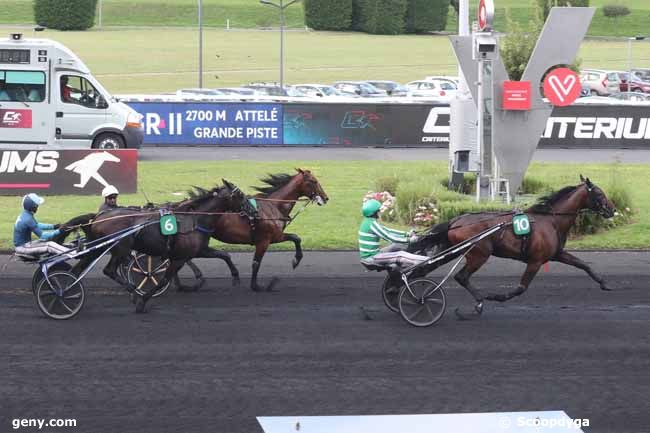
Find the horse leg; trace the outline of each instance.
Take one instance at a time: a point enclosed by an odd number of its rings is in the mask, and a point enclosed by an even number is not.
[[[144,295],[140,295],[135,292],[132,294],[134,302],[136,306],[136,313],[144,313],[146,308],[146,304],[156,291],[163,287],[174,278],[180,268],[184,265],[185,261],[184,259],[180,260],[172,260],[163,277],[157,285],[149,289]]]
[[[484,253],[477,249],[477,250],[469,252],[466,258],[466,263],[462,269],[454,275],[454,279],[472,295],[476,302],[474,309],[478,315],[482,314],[484,297],[481,292],[470,283],[470,278],[488,259],[490,255],[489,253]],[[459,317],[464,317],[457,308],[456,313]]]
[[[205,280],[201,271],[190,259],[185,263],[193,272],[195,279],[199,282],[191,286],[184,286],[180,281],[178,273],[173,278],[176,285],[178,291],[198,291],[202,287],[205,282]]]
[[[272,291],[273,287],[277,282],[277,278],[273,277],[268,285],[265,289],[258,285],[257,281],[257,277],[259,269],[260,268],[262,259],[270,243],[269,239],[262,239],[261,242],[256,244],[256,249],[254,258],[252,266],[252,270],[251,289],[257,292],[264,290],[268,291]]]
[[[303,257],[303,254],[301,246],[301,238],[294,234],[288,233],[284,233],[281,242],[290,241],[294,243],[295,247],[295,256],[292,262],[293,269],[295,269],[299,264]]]
[[[519,296],[524,293],[527,289],[542,265],[542,263],[534,262],[527,264],[527,268],[521,278],[519,286],[513,291],[509,292],[505,294],[489,294],[484,298],[487,300],[500,302],[504,302],[515,297]]]
[[[580,269],[585,271],[590,277],[600,285],[601,290],[612,291],[606,284],[603,278],[594,272],[589,265],[580,259],[565,251],[562,251],[557,255],[551,259],[551,260],[566,264]]]
[[[117,270],[118,266],[123,262],[123,256],[117,251],[111,253],[111,258],[108,263],[103,270],[104,274],[121,285],[129,287],[129,283],[121,278]]]
[[[197,257],[206,258],[217,258],[222,260],[226,263],[230,270],[233,281],[233,286],[239,286],[240,282],[239,274],[238,270],[232,261],[230,254],[226,252],[207,247],[203,248],[197,256]],[[191,262],[187,262],[194,268],[198,270],[195,265],[191,264]],[[202,279],[202,277],[199,270],[199,275]]]

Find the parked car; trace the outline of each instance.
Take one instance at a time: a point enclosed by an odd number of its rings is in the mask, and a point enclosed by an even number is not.
[[[343,96],[337,89],[332,86],[320,84],[297,84],[292,86],[297,90],[306,95],[312,97],[321,97],[325,98],[332,97],[338,97]]]
[[[341,93],[346,96],[355,96],[355,95],[363,97],[387,97],[387,93],[366,82],[360,81],[338,81],[333,84],[333,87],[337,89]]]
[[[633,68],[632,71],[633,76],[637,78],[641,81],[646,81],[650,82],[650,69],[640,68]]]
[[[222,92],[224,95],[241,96],[253,96],[257,95],[257,91],[253,89],[249,88],[239,87],[232,88],[219,88],[215,90]]]
[[[370,80],[365,81],[377,88],[386,92],[388,96],[400,97],[403,96],[409,96],[409,89],[406,87],[394,81],[376,80]]]
[[[176,92],[176,96],[186,99],[208,99],[211,97],[215,97],[222,96],[225,94],[215,89],[203,88],[189,88],[185,89],[178,89]]]
[[[455,76],[428,76],[423,80],[427,81],[431,81],[444,80],[454,83],[457,88],[459,81],[459,77]]]
[[[281,87],[279,83],[275,82],[253,82],[241,87],[252,89],[258,92],[259,95],[264,95],[286,97],[302,97],[307,96],[299,91],[290,86]]]
[[[411,96],[416,97],[427,97],[447,100],[451,99],[447,92],[441,88],[439,83],[432,81],[422,80],[407,82],[406,87],[411,91]]]
[[[643,93],[637,92],[621,92],[610,95],[610,97],[620,100],[636,102],[650,102],[650,94]]]
[[[591,95],[606,96],[620,91],[620,79],[617,72],[591,69],[582,70],[580,78],[581,82],[589,86]]]

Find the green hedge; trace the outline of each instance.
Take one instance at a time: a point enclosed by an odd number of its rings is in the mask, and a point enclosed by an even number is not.
[[[353,4],[352,0],[304,0],[305,24],[309,27],[315,30],[350,30],[352,23],[352,14]]]
[[[362,31],[373,34],[400,34],[404,32],[405,24],[405,17],[407,6],[407,0],[355,0],[353,10],[353,29]]]
[[[97,0],[34,0],[34,18],[37,24],[53,29],[64,30],[85,30],[93,27],[94,23]]]
[[[408,0],[406,19],[406,33],[419,33],[431,31],[440,31],[446,28],[450,4],[449,0]]]

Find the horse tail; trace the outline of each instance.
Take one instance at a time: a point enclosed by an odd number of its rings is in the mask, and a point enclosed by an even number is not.
[[[52,238],[52,241],[59,243],[63,243],[68,236],[73,230],[68,228],[75,228],[79,226],[84,232],[85,236],[90,239],[91,235],[91,228],[88,223],[95,218],[97,214],[93,213],[89,213],[75,217],[61,225],[61,233],[58,235]]]

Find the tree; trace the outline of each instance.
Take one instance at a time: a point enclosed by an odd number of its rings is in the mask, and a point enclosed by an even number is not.
[[[408,3],[406,17],[406,33],[420,33],[430,31],[437,31],[444,30],[446,26],[449,7],[449,0],[409,0]]]
[[[506,22],[508,31],[507,35],[503,39],[501,54],[505,67],[511,80],[520,81],[523,74],[534,49],[542,29],[544,21],[542,14],[542,10],[538,4],[533,5],[532,16],[529,22],[526,30],[524,30],[521,24],[513,19],[508,8],[506,11]]]
[[[61,30],[85,30],[93,27],[94,23],[97,0],[34,0],[34,15],[36,23],[49,28]]]
[[[317,30],[350,30],[352,22],[352,0],[304,0],[305,22],[308,27]]]
[[[404,32],[405,24],[405,17],[407,6],[406,0],[355,0],[355,4],[353,14],[353,27],[358,30],[373,34],[400,34]]]

